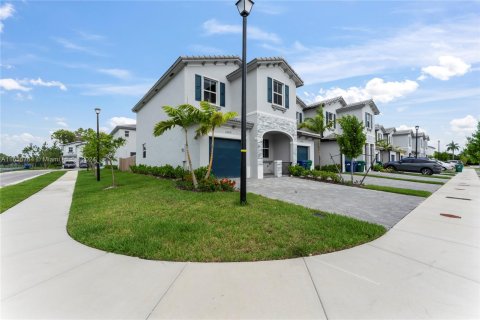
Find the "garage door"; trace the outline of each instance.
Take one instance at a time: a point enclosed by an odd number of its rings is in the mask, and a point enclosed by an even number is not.
[[[212,170],[214,175],[219,178],[226,177],[239,177],[240,173],[241,153],[240,154],[241,144],[240,140],[233,140],[227,139],[215,138],[214,149],[214,156]],[[210,146],[211,144],[211,137],[210,139]]]
[[[305,160],[309,160],[309,153],[308,151],[309,147],[303,146],[297,146],[297,161]]]

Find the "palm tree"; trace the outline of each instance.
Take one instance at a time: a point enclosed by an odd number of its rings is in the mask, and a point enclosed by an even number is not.
[[[447,151],[452,151],[452,161],[454,158],[455,152],[456,150],[460,150],[460,146],[452,140],[452,142],[446,145],[447,147]]]
[[[394,151],[394,147],[385,140],[378,140],[376,144],[381,152],[383,151],[385,151],[387,154],[387,162],[390,161],[390,151]],[[382,155],[381,157],[381,161],[384,162],[383,159]],[[381,154],[383,153],[379,153]]]
[[[299,130],[304,128],[314,133],[319,134],[322,139],[323,137],[324,131],[328,129],[329,131],[334,125],[333,121],[327,123],[325,120],[325,116],[323,111],[324,105],[322,104],[316,111],[315,117],[311,118],[306,118],[299,126]],[[318,139],[318,159],[320,165],[320,147],[321,139]]]
[[[199,123],[202,119],[202,113],[200,110],[189,104],[182,104],[175,108],[170,106],[164,106],[162,107],[165,112],[170,118],[170,119],[158,122],[154,127],[153,134],[157,137],[161,135],[167,131],[177,126],[182,128],[185,134],[185,149],[190,172],[191,172],[192,180],[195,190],[198,185],[197,181],[192,165],[192,163],[189,151],[188,140],[188,128],[194,125]]]
[[[206,180],[210,175],[213,163],[214,145],[215,129],[221,126],[238,115],[236,112],[228,112],[224,113],[216,110],[216,108],[206,101],[202,101],[200,104],[203,111],[203,118],[201,121],[200,127],[196,130],[196,138],[200,136],[206,135],[210,132],[212,133],[211,138],[210,156],[208,168],[205,177]]]

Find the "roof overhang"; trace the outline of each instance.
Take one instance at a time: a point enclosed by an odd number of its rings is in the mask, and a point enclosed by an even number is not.
[[[301,130],[297,130],[297,135],[300,136],[310,137],[312,138],[321,139],[321,135],[320,134],[316,134],[311,132]]]

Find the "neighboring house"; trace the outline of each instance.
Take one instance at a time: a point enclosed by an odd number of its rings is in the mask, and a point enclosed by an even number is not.
[[[426,153],[427,157],[431,157],[433,158],[435,154],[436,150],[436,148],[432,146],[428,145],[427,148]]]
[[[81,141],[78,141],[74,142],[61,145],[60,146],[60,147],[62,151],[62,163],[65,163],[67,161],[75,161],[77,166],[78,167],[81,163],[86,162],[86,161],[83,156],[83,148],[85,144],[85,143]]]
[[[119,163],[121,158],[127,158],[136,155],[136,125],[135,124],[131,125],[120,125],[115,127],[110,134],[115,138],[122,138],[126,140],[124,145],[117,149],[115,156],[117,163]]]
[[[208,101],[222,111],[234,111],[241,115],[241,58],[234,56],[204,56],[200,57],[179,57],[133,108],[137,118],[136,163],[156,166],[166,164],[186,166],[185,139],[181,128],[175,128],[158,137],[152,136],[155,123],[169,119],[161,107],[165,105],[175,106],[186,103],[199,107],[200,101]],[[289,165],[297,163],[297,159],[313,159],[314,140],[318,135],[297,130],[298,108],[303,104],[296,96],[296,88],[303,86],[303,81],[283,58],[254,58],[247,66],[247,176],[261,179],[265,175],[274,173],[275,165],[285,174]],[[213,173],[219,177],[236,177],[240,175],[240,117],[215,130],[215,143]],[[189,128],[189,146],[193,168],[208,165],[211,137],[205,136],[194,139],[196,128]]]
[[[412,130],[396,130],[392,135],[392,142],[393,146],[402,149],[404,153],[404,156],[401,156],[402,159],[405,155],[409,157],[414,156],[414,147],[413,143],[414,139],[414,134]]]
[[[383,141],[392,146],[392,150],[386,151],[388,150],[381,150],[376,143],[376,152],[375,160],[384,163],[390,161],[395,161],[399,160],[404,153],[400,151],[401,149],[393,145],[393,135],[396,131],[396,128],[393,127],[389,128],[385,128],[381,125],[377,124],[375,126],[376,142]]]
[[[418,157],[423,157],[421,158],[427,157],[428,140],[429,141],[430,141],[429,136],[424,132],[419,132],[418,135],[417,140],[418,138]],[[415,133],[413,133],[414,135],[414,145],[412,146],[413,150],[413,154],[415,154],[417,146],[415,143]]]
[[[307,106],[303,110],[304,118],[314,117],[317,109],[322,105],[324,106],[324,114],[326,123],[333,122],[333,128],[324,132],[321,139],[320,154],[320,160],[317,156],[314,164],[322,166],[332,164],[341,164],[342,168],[347,160],[340,152],[339,146],[336,140],[336,135],[342,134],[342,130],[340,126],[337,122],[338,119],[346,115],[352,115],[364,123],[367,140],[362,155],[356,159],[366,161],[367,167],[375,157],[375,116],[380,113],[373,100],[367,100],[351,104],[347,104],[342,96],[317,102]]]

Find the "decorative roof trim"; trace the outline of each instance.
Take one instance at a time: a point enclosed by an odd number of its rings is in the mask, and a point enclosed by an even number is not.
[[[300,105],[302,108],[303,109],[307,108],[307,105],[306,104],[300,97],[296,96],[296,103]]]
[[[305,108],[307,110],[316,108],[323,104],[323,105],[332,104],[336,102],[340,102],[344,108],[347,104],[345,100],[344,100],[342,96],[337,96],[339,97],[336,97],[320,101],[313,103],[309,105]]]
[[[238,127],[236,126],[241,126],[241,119],[239,118],[233,118],[235,119],[228,120],[226,124],[228,126],[233,126]],[[247,121],[246,124],[246,128],[248,129],[252,129],[255,123]]]
[[[350,104],[341,108],[337,109],[337,113],[340,112],[344,112],[353,110],[357,109],[362,108],[365,106],[370,106],[372,109],[375,115],[381,114],[378,108],[372,99],[370,99],[368,100],[362,101]]]
[[[316,138],[320,139],[321,137],[321,135],[320,134],[316,134],[311,132],[301,130],[297,130],[297,135],[300,136],[304,136]]]

